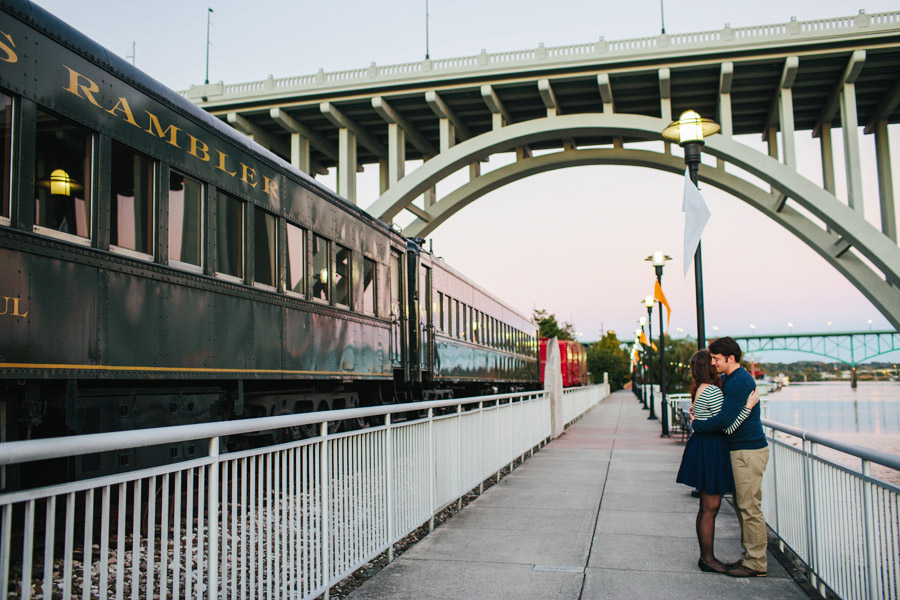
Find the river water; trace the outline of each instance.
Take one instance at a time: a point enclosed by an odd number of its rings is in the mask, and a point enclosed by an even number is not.
[[[834,438],[845,442],[867,447],[900,456],[900,383],[861,382],[854,391],[848,381],[822,383],[793,384],[768,395],[768,419],[774,421]],[[900,472],[880,468],[872,471],[876,475],[900,486]]]

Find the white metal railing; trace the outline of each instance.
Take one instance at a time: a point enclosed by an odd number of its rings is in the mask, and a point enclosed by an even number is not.
[[[872,476],[872,464],[900,471],[900,457],[842,442],[763,419],[770,445],[770,461],[763,480],[763,510],[768,524],[784,543],[810,567],[812,582],[824,596],[826,584],[842,599],[892,599],[900,597],[900,488]]]
[[[545,48],[542,44],[536,49],[490,53],[482,51],[479,55],[430,60],[383,66],[373,64],[369,67],[333,72],[320,71],[314,75],[295,76],[252,82],[198,85],[180,93],[189,98],[256,95],[276,90],[341,85],[374,78],[386,79],[426,77],[435,72],[462,71],[484,68],[494,68],[545,61],[549,58],[558,61],[585,60],[616,54],[645,54],[649,52],[669,52],[715,45],[724,46],[757,42],[768,42],[775,38],[799,39],[900,27],[900,11],[892,11],[806,21],[792,20],[786,23],[733,28],[729,25],[717,30],[608,41],[601,37],[598,42]]]
[[[585,387],[569,388],[563,390],[563,423],[567,424],[573,421],[596,405],[604,398],[609,395],[609,383]]]
[[[210,440],[208,457],[107,477],[0,495],[0,599],[15,591],[20,598],[121,598],[127,593],[133,598],[314,598],[386,549],[391,556],[393,544],[424,523],[433,526],[433,516],[494,475],[550,438],[550,397],[546,391],[420,403],[17,442],[0,444],[0,466],[34,461],[192,440]],[[227,436],[317,424],[319,437],[247,451],[220,453],[220,440]],[[564,413],[575,418],[606,395],[602,385],[564,394]],[[384,424],[339,434],[329,433],[329,423],[383,417]],[[400,412],[411,418],[394,422]]]

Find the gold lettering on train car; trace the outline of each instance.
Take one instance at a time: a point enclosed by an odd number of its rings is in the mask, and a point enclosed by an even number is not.
[[[116,115],[117,111],[121,111],[124,116],[125,120],[136,127],[140,127],[134,118],[134,117],[127,100],[125,97],[119,97],[118,101],[114,107],[106,111],[108,114]]]
[[[21,313],[19,311],[19,306],[20,298],[3,297],[4,303],[4,308],[3,312],[0,312],[0,316],[12,316],[24,318],[28,316],[29,312]],[[12,301],[13,309],[12,313],[9,312],[10,301]]]
[[[225,160],[228,156],[219,150],[214,150],[218,155],[219,159],[216,168],[226,173],[232,177],[236,176],[237,171],[232,172],[227,170],[225,164]]]
[[[18,61],[18,57],[17,54],[13,48],[15,48],[15,44],[11,36],[4,32],[0,32],[8,41],[9,45],[0,40],[0,49],[7,55],[4,57],[0,56],[0,60],[10,63],[14,63]]]
[[[92,95],[99,92],[99,87],[96,83],[65,65],[62,66],[69,71],[69,86],[62,88],[80,98],[83,92],[83,97],[99,108],[103,108]],[[88,84],[81,83],[82,80]]]
[[[272,196],[276,198],[278,197],[278,185],[277,181],[275,181],[263,175],[264,185],[263,192]]]
[[[241,181],[242,181],[248,184],[253,188],[257,187],[258,183],[256,180],[256,173],[255,169],[249,167],[243,163],[241,163],[242,170]]]
[[[177,139],[177,136],[180,129],[174,125],[170,125],[164,129],[162,128],[158,117],[149,111],[145,111],[149,117],[149,126],[145,131],[160,138],[165,138],[168,134],[168,143],[180,149]]]
[[[188,153],[206,162],[210,161],[209,149],[208,145],[202,141],[190,134],[188,134],[191,141],[190,148]],[[198,149],[202,155],[197,153]]]

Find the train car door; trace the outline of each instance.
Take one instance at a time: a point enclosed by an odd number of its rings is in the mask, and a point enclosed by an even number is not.
[[[432,268],[422,265],[420,269],[420,325],[422,333],[420,352],[420,361],[422,370],[432,372],[432,368],[434,357],[434,315],[432,281]]]
[[[393,368],[404,368],[404,378],[408,379],[408,362],[405,357],[406,341],[406,313],[404,309],[405,303],[403,268],[402,254],[392,252],[390,260],[391,326],[390,349],[390,357]]]

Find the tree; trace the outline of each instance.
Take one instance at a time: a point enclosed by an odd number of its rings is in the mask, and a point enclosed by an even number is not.
[[[610,391],[614,391],[622,388],[630,377],[629,358],[628,352],[620,348],[620,342],[616,337],[614,332],[607,332],[604,337],[589,348],[587,356],[588,369],[591,374],[592,383],[602,383],[604,371],[609,374]]]
[[[533,313],[533,319],[539,326],[539,333],[540,337],[545,338],[557,337],[558,340],[575,340],[575,331],[573,323],[565,322],[560,325],[557,320],[556,315],[542,309],[535,309]]]

